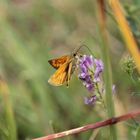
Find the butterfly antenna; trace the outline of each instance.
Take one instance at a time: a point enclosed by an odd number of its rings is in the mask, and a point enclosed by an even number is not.
[[[90,53],[94,56],[95,56],[92,51],[87,45],[83,44],[79,46],[74,50],[74,54],[78,54],[77,53],[82,47],[86,47]]]
[[[93,52],[87,45],[83,44],[83,46],[87,48],[90,53],[94,56],[96,55],[93,53]]]
[[[82,47],[84,46],[81,45],[77,47],[74,49],[74,54],[77,54],[78,52],[81,48]]]

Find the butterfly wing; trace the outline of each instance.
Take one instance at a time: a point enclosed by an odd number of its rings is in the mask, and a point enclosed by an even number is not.
[[[50,77],[48,81],[51,85],[56,86],[60,86],[64,84],[66,81],[67,83],[67,85],[68,87],[69,83],[71,76],[75,69],[75,62],[76,60],[74,55],[73,54],[71,55],[65,55],[61,57],[54,59],[49,60],[48,62],[56,69],[57,69],[55,73]]]
[[[59,86],[66,82],[67,81],[68,71],[69,63],[67,62],[65,63],[58,68],[54,74],[50,77],[48,81],[51,85],[55,86]]]
[[[69,86],[69,82],[72,74],[73,72],[72,73],[73,62],[71,61],[68,66],[67,75],[67,86]]]
[[[56,69],[57,69],[65,63],[68,62],[71,57],[70,55],[63,55],[65,56],[61,56],[61,57],[49,60],[48,61],[50,64],[51,65]]]

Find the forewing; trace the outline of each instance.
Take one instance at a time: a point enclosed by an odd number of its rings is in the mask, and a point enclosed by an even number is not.
[[[63,55],[65,56],[61,56],[61,57],[49,60],[48,61],[50,64],[51,65],[56,69],[57,69],[65,63],[69,61],[71,57],[70,55]]]
[[[67,63],[65,63],[58,68],[54,74],[50,77],[48,81],[51,85],[55,86],[59,86],[66,82],[67,81],[68,71],[69,63],[65,62]]]

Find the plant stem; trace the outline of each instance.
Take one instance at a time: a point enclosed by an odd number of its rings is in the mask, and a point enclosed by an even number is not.
[[[34,140],[49,140],[58,138],[66,136],[73,134],[74,134],[86,131],[92,129],[94,129],[110,125],[110,126],[120,122],[122,121],[126,121],[128,119],[133,118],[139,115],[140,115],[140,110],[135,111],[131,112],[130,112],[121,116],[117,117],[115,117],[102,121],[86,125],[84,125],[84,126],[69,130],[57,133],[42,137],[33,139]]]
[[[98,93],[100,97],[100,99],[102,103],[105,110],[105,112],[107,108],[103,98],[102,95],[102,94],[99,89],[98,83],[94,84],[96,85],[96,88]]]
[[[127,21],[123,13],[120,2],[117,0],[109,0],[110,7],[111,7],[115,18],[118,24],[118,26],[122,35],[123,38],[126,45],[125,45],[133,57],[135,62],[137,66],[137,68],[140,74],[140,52],[138,48],[135,40],[132,33]]]
[[[105,4],[104,0],[98,0],[97,3],[97,10],[99,26],[101,42],[102,49],[101,53],[102,51],[102,56],[104,63],[104,75],[105,87],[106,95],[105,93],[106,97],[106,103],[107,107],[108,117],[113,117],[115,115],[114,104],[112,98],[112,73],[110,61],[109,52],[108,42],[107,39],[108,41],[106,30],[106,23],[105,8]],[[110,126],[110,140],[117,140],[116,128],[114,126]]]

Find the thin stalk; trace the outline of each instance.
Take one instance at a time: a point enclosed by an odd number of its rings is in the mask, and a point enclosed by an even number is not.
[[[98,12],[97,10],[98,17],[99,27],[101,42],[102,49],[101,53],[102,51],[102,56],[104,63],[104,77],[106,96],[106,101],[108,117],[112,117],[115,116],[114,104],[112,98],[112,73],[110,61],[109,52],[108,42],[107,39],[108,41],[106,30],[106,22],[105,9],[105,5],[104,0],[98,0],[97,3],[97,8]],[[110,140],[117,140],[117,137],[116,130],[115,126],[110,126]]]
[[[94,84],[96,85],[96,88],[98,93],[100,97],[100,99],[102,103],[105,110],[105,112],[107,108],[103,98],[102,95],[102,94],[99,89],[98,83]]]
[[[110,125],[111,126],[117,123],[128,120],[128,119],[133,118],[139,115],[140,115],[140,110],[135,111],[131,112],[130,112],[121,116],[117,117],[115,117],[102,121],[101,121],[94,123],[82,126],[83,127],[80,127],[69,130],[57,133],[42,137],[33,139],[34,140],[50,140],[66,136],[74,134],[83,132],[91,129],[95,129],[106,126]]]

